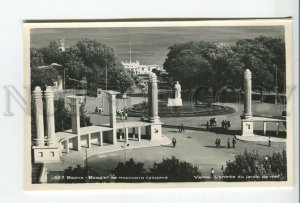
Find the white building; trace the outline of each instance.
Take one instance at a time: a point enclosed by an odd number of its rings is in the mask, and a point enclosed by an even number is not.
[[[134,72],[135,74],[140,75],[145,75],[151,73],[153,69],[160,70],[158,71],[166,72],[163,68],[158,65],[143,65],[138,61],[133,62],[129,62],[125,61],[125,62],[122,61],[121,63],[123,64],[124,68]]]

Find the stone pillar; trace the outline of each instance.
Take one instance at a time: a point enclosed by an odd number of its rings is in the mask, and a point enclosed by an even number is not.
[[[65,144],[66,144],[65,148],[66,146],[66,153],[69,154],[69,139],[66,139]]]
[[[150,73],[149,76],[149,83],[148,94],[150,94],[148,98],[149,108],[149,112],[150,122],[153,123],[160,123],[158,113],[158,94],[157,81],[157,77],[155,73]]]
[[[266,135],[266,122],[263,122],[263,135]]]
[[[111,91],[103,91],[108,95],[109,103],[109,108],[110,124],[109,122],[111,129],[112,127],[112,134],[110,138],[109,136],[110,141],[112,144],[116,144],[117,140],[117,135],[116,137],[117,132],[116,125],[116,95],[120,93],[119,92]]]
[[[73,148],[78,151],[82,150],[81,149],[81,145],[80,128],[80,116],[79,112],[80,104],[81,97],[73,96],[69,96],[71,97],[67,97],[70,99],[71,113],[71,119],[72,129],[72,133],[77,135],[76,140],[75,138],[75,143],[73,143]]]
[[[280,135],[279,134],[279,124],[280,123],[276,122],[276,127],[277,125],[276,132],[276,136]]]
[[[35,107],[36,125],[36,146],[41,147],[45,146],[44,145],[44,127],[43,112],[43,108],[42,93],[41,89],[38,85],[33,92],[35,103]]]
[[[138,130],[138,141],[141,141],[141,127],[139,125]]]
[[[244,73],[244,108],[243,117],[244,119],[248,119],[252,117],[252,74],[249,69],[246,69]]]
[[[100,131],[100,146],[103,146],[103,133],[104,132]]]
[[[128,143],[128,128],[125,128],[125,136],[124,134],[125,138],[125,143]]]
[[[91,148],[91,134],[89,132],[87,139],[87,147],[90,148]]]
[[[47,113],[47,138],[48,136],[47,140],[48,146],[55,146],[56,144],[55,130],[54,105],[54,94],[53,90],[51,86],[47,86],[45,93]]]

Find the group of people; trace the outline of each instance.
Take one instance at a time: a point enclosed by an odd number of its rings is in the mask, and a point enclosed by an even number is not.
[[[231,124],[230,121],[224,120],[222,122],[222,128],[226,128],[226,129],[230,128]]]
[[[215,118],[210,118],[209,122],[209,126],[213,126],[216,127],[217,125],[217,119]],[[208,123],[208,122],[207,121],[207,123]]]
[[[95,111],[97,113],[100,115],[102,112],[103,114],[103,107],[101,106],[96,106]]]
[[[217,119],[215,118],[210,118],[209,122],[208,120],[206,124],[207,129],[212,126],[215,127],[217,126]],[[231,122],[226,120],[223,120],[221,124],[222,124],[222,128],[226,128],[226,129],[230,128],[231,124]]]
[[[236,142],[235,138],[232,138],[232,140],[230,143],[230,138],[228,138],[227,143],[227,148],[231,148],[231,142],[232,144],[232,148],[235,148]],[[221,145],[221,140],[222,139],[218,138],[215,140],[215,144],[218,149]]]
[[[184,126],[182,122],[178,127],[178,132],[180,133],[185,132]]]
[[[120,119],[123,120],[127,120],[128,116],[128,115],[125,111],[121,109],[121,110],[117,108],[116,111],[117,116],[120,116]]]

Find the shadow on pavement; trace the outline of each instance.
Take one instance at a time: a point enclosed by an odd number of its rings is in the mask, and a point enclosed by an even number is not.
[[[228,148],[226,146],[222,146],[218,147],[214,146],[205,146],[203,147],[212,148]]]

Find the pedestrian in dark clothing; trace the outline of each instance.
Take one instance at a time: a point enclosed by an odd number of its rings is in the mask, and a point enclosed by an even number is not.
[[[234,149],[235,147],[236,141],[234,137],[232,140],[232,145]]]
[[[269,146],[270,148],[271,146],[271,138],[270,136],[268,140]]]
[[[173,137],[172,141],[173,147],[174,149],[176,145],[176,141],[177,142],[175,138]]]
[[[185,132],[183,123],[181,123],[181,132]]]
[[[228,148],[231,148],[230,143],[229,137],[227,143]]]
[[[182,132],[181,127],[182,126],[178,125],[178,132],[181,133]]]
[[[207,121],[206,125],[207,131],[209,128],[209,121]]]
[[[211,179],[214,180],[214,170],[215,169],[211,168]]]
[[[218,139],[216,139],[215,142],[216,147],[218,147]]]

